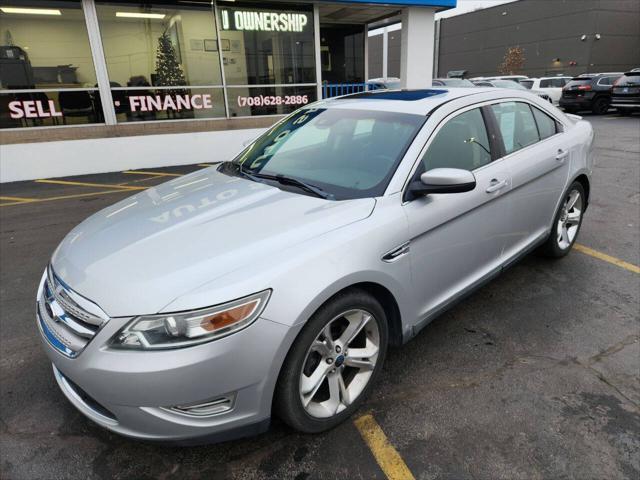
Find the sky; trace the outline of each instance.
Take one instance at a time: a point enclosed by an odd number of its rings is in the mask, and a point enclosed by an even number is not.
[[[436,14],[436,19],[449,17],[475,10],[494,6],[514,1],[516,0],[457,0],[457,7],[440,13]]]

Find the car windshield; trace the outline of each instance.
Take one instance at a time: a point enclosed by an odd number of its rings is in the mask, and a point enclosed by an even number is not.
[[[305,190],[289,180],[297,180],[322,191],[337,200],[381,196],[403,155],[427,117],[419,115],[379,111],[336,108],[308,108],[297,111],[270,129],[242,152],[232,163],[242,166],[240,174],[250,174],[257,180],[287,179],[286,188],[309,194],[309,187]]]
[[[526,90],[528,89],[524,87],[515,81],[509,80],[495,80],[492,82],[496,87],[500,88],[504,88],[520,90]]]

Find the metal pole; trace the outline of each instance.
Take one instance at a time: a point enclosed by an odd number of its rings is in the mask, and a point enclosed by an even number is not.
[[[221,79],[222,79],[225,114],[225,118],[230,118],[228,97],[226,81],[224,67],[223,52],[221,42],[219,25],[218,18],[217,2],[213,2],[214,26],[215,24],[216,32],[219,60]]]
[[[106,125],[117,125],[117,119],[114,107],[109,80],[105,56],[102,43],[94,0],[82,0],[82,9],[84,14],[87,31],[95,69],[98,87],[104,117]]]
[[[388,76],[388,27],[385,26],[383,30],[383,42],[382,57],[383,55],[382,62],[382,77],[386,79]]]
[[[433,74],[434,79],[439,77],[439,60],[440,38],[440,25],[441,19],[435,20],[435,42],[434,55]]]
[[[323,99],[322,92],[322,75],[321,70],[322,66],[321,61],[321,43],[320,24],[319,7],[317,3],[314,3],[313,8],[314,34],[315,65],[316,71],[317,95],[317,100]]]
[[[364,79],[365,85],[369,78],[369,69],[368,54],[369,50],[368,31],[368,26],[366,23],[364,26]],[[364,90],[367,90],[366,85]]]

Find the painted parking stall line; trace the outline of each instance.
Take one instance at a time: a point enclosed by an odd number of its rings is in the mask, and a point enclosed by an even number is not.
[[[573,247],[575,250],[592,257],[596,258],[614,265],[637,274],[640,274],[640,267],[638,266],[620,259],[598,251],[583,245],[575,243]]]
[[[37,199],[31,198],[18,197],[8,196],[0,196],[0,201],[4,201],[20,203],[28,203],[32,202],[37,201]]]
[[[355,419],[354,423],[363,439],[373,454],[378,464],[389,480],[415,480],[415,478],[400,455],[390,442],[384,432],[371,414],[365,414]]]
[[[161,176],[170,177],[179,177],[184,175],[182,174],[164,172],[142,171],[123,171],[122,174],[144,175],[157,177]]]
[[[90,187],[103,188],[108,188],[124,190],[146,190],[148,187],[126,185],[111,184],[107,184],[88,182],[67,181],[63,180],[57,180],[41,179],[39,180],[35,180],[36,183],[55,184],[61,185],[78,186]]]

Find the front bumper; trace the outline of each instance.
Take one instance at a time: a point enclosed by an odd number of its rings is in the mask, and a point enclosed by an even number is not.
[[[38,323],[44,348],[53,365],[55,377],[62,391],[72,404],[97,424],[123,435],[147,440],[170,441],[187,444],[226,440],[259,433],[268,427],[273,393],[281,365],[288,350],[300,327],[290,327],[261,318],[240,332],[211,342],[187,348],[157,351],[116,350],[108,347],[109,341],[131,318],[113,318],[108,321],[77,357],[71,358],[60,353],[48,340],[38,311]],[[229,399],[226,411],[209,415],[194,415],[170,409],[215,401],[220,398]]]

